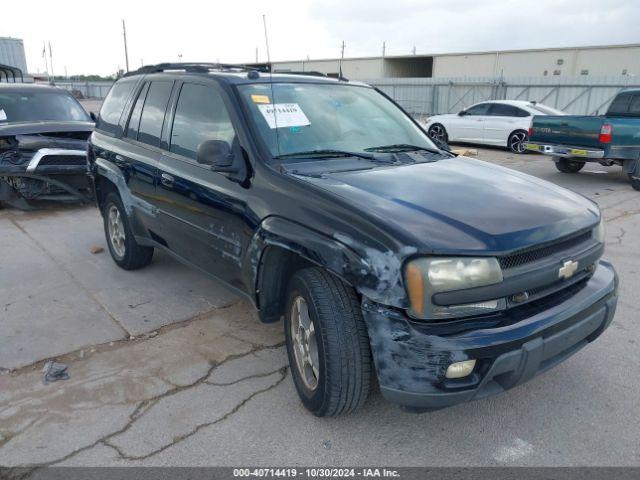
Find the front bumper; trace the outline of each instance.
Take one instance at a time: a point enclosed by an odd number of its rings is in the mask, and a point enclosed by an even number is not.
[[[531,142],[524,143],[526,150],[556,157],[567,158],[572,158],[588,160],[596,160],[596,161],[604,159],[606,153],[601,149],[587,149],[578,147]]]
[[[610,263],[602,261],[592,276],[580,290],[569,298],[508,326],[470,330],[446,336],[429,334],[421,325],[396,311],[364,303],[363,312],[368,327],[372,351],[382,394],[388,401],[409,407],[434,410],[499,393],[527,381],[564,360],[600,335],[612,322],[617,302],[617,275]],[[478,359],[474,372],[466,378],[453,380],[445,378],[444,374],[449,364],[468,359]]]

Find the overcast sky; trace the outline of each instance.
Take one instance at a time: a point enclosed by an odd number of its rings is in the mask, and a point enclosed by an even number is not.
[[[254,61],[257,46],[260,61],[267,61],[261,14],[266,14],[272,60],[338,57],[342,40],[346,43],[345,57],[381,55],[383,40],[387,43],[387,55],[410,54],[414,46],[419,53],[611,44],[640,42],[640,1],[634,0],[383,0],[234,0],[200,1],[192,0],[141,2],[133,0],[108,0],[100,2],[35,0],[12,3],[10,15],[3,19],[0,35],[23,38],[30,72],[44,71],[43,42],[52,42],[54,74],[85,74],[110,74],[125,66],[121,20],[126,19],[130,67],[169,61],[201,61],[242,62]]]

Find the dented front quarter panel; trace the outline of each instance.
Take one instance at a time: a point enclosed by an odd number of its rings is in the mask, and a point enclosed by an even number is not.
[[[250,274],[255,279],[253,283],[258,283],[260,261],[266,247],[275,246],[292,252],[314,264],[325,268],[352,286],[364,297],[385,305],[406,309],[408,302],[403,283],[402,268],[404,260],[418,251],[413,247],[402,247],[398,253],[387,250],[382,250],[371,247],[357,241],[349,235],[336,233],[332,236],[325,235],[315,230],[287,219],[273,216],[266,219],[255,234],[248,253]]]

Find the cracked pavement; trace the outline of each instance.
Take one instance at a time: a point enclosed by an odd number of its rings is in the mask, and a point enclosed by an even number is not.
[[[611,328],[597,341],[547,373],[502,395],[424,415],[412,415],[384,402],[375,390],[362,411],[337,419],[317,419],[306,412],[298,400],[288,369],[281,324],[262,325],[247,303],[215,283],[159,252],[150,267],[136,272],[124,272],[114,265],[107,252],[91,254],[92,246],[105,247],[100,216],[92,207],[51,207],[38,212],[0,211],[0,465],[138,466],[283,465],[373,465],[420,466],[473,465],[640,465],[640,381],[635,373],[640,365],[639,333],[640,193],[632,190],[620,169],[589,165],[579,175],[560,175],[547,157],[513,155],[498,149],[478,149],[479,158],[530,173],[580,192],[598,202],[607,220],[607,258],[613,262],[621,277],[619,310]],[[70,379],[43,386],[40,369],[47,358],[69,365]]]

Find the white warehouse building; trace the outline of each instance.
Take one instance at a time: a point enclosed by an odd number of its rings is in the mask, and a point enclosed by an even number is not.
[[[342,59],[342,71],[345,78],[366,79],[390,77],[410,77],[433,78],[443,77],[560,76],[599,76],[640,75],[640,44],[613,45],[535,49],[440,54],[349,58]],[[338,75],[340,62],[338,58],[329,59],[286,61],[273,61],[274,71],[315,71],[334,76]]]
[[[27,73],[27,68],[25,52],[23,41],[24,40],[10,37],[0,37],[0,64],[18,68],[24,73]]]

